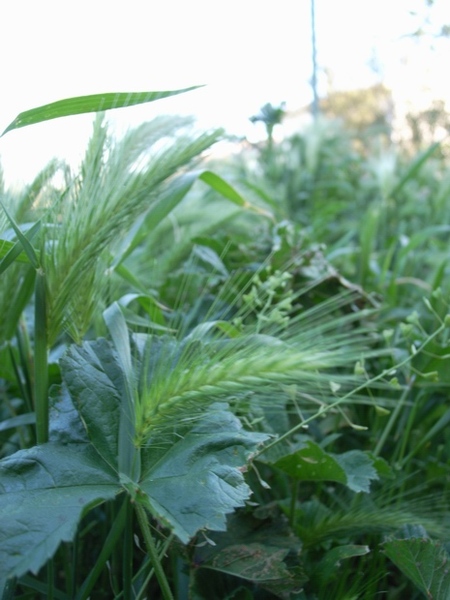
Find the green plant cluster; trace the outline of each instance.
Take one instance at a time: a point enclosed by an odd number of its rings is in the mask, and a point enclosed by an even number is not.
[[[0,505],[0,593],[2,598],[100,599],[287,600],[449,598],[450,511],[449,502],[450,460],[448,391],[450,380],[448,249],[450,171],[441,147],[434,145],[412,159],[394,149],[379,151],[353,143],[350,133],[321,121],[279,144],[271,134],[282,113],[275,114],[267,146],[241,152],[237,162],[213,161],[204,155],[224,132],[196,133],[189,118],[160,117],[113,139],[103,110],[167,97],[176,92],[103,95],[69,99],[22,113],[5,131],[80,112],[97,112],[86,153],[77,173],[55,160],[19,195],[0,186]],[[271,115],[267,105],[258,120]]]

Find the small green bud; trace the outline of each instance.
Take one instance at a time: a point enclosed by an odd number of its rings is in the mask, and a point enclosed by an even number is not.
[[[389,385],[390,385],[396,389],[400,389],[400,387],[401,387],[397,378],[395,377],[394,377],[389,381]]]
[[[330,382],[330,388],[333,394],[335,394],[340,390],[341,386],[340,384],[334,382]]]
[[[420,323],[419,314],[416,312],[418,311],[415,311],[409,315],[406,319],[407,323],[420,327]],[[427,300],[428,304],[429,306],[429,302]]]
[[[354,373],[357,377],[359,375],[363,375],[366,373],[363,362],[361,361],[357,361],[354,368]]]
[[[400,328],[402,333],[405,337],[409,337],[411,334],[413,330],[413,326],[412,324],[400,323]]]
[[[386,342],[389,343],[393,337],[394,331],[393,329],[387,329],[383,330],[382,334]]]

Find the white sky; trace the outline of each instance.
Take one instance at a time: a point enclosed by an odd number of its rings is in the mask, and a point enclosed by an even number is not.
[[[179,112],[197,115],[201,126],[223,126],[232,133],[251,136],[255,128],[247,119],[265,103],[287,101],[287,109],[296,109],[310,102],[311,53],[310,0],[128,0],[120,3],[109,0],[11,0],[0,4],[0,51],[2,58],[0,105],[0,132],[22,111],[70,96],[104,92],[161,90],[207,83],[206,88],[172,99],[145,106],[116,111],[122,125],[132,125],[159,112]],[[333,73],[333,85],[337,88],[369,85],[379,78],[366,64],[374,54],[387,82],[398,83],[399,60],[414,44],[398,37],[413,31],[417,23],[408,13],[416,7],[423,15],[427,0],[316,0],[318,60],[321,68]],[[80,156],[90,131],[92,116],[77,116],[10,132],[0,140],[0,156],[8,183],[28,181],[55,155],[74,161]],[[440,24],[450,21],[448,0],[436,0],[433,19]],[[435,53],[433,60],[422,67],[440,69],[427,79],[432,87],[447,78]],[[418,70],[410,69],[416,75],[408,80],[403,69],[402,87],[410,95],[418,84]],[[326,76],[322,70],[321,89],[326,90]]]

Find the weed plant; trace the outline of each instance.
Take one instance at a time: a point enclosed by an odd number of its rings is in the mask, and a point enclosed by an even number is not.
[[[450,450],[447,439],[449,330],[445,245],[448,177],[443,161],[433,157],[434,147],[409,163],[403,156],[388,154],[385,162],[352,146],[350,136],[323,123],[262,154],[260,169],[233,187],[200,159],[222,132],[193,134],[189,120],[163,117],[129,132],[121,141],[110,138],[104,115],[98,115],[79,173],[53,162],[19,197],[2,188],[0,298],[4,318],[1,324],[0,590],[5,598],[133,598],[250,599],[449,598],[448,549],[449,536],[448,489]],[[159,98],[160,93],[75,98],[21,114],[7,130],[51,117]]]

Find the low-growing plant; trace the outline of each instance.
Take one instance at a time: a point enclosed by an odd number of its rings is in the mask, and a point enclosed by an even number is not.
[[[302,226],[287,219],[266,193],[252,202],[209,168],[190,164],[222,134],[218,132],[191,136],[186,119],[161,117],[130,132],[120,141],[110,139],[104,117],[98,116],[78,175],[54,162],[18,199],[2,190],[1,302],[7,319],[2,324],[0,506],[0,587],[4,598],[189,598],[193,600],[233,598],[287,599],[372,598],[381,593],[390,598],[447,597],[447,572],[449,448],[445,438],[449,323],[444,268],[434,278],[421,310],[414,312],[373,273],[375,251],[388,255],[389,238],[370,238],[370,222],[360,234],[369,256],[365,264],[361,250],[358,285],[347,278],[327,259],[327,247],[314,235],[332,230],[334,217],[347,214],[343,195],[332,210],[314,217],[333,189],[332,153],[314,155],[331,168],[308,183],[316,202]],[[71,99],[19,115],[7,130],[56,116],[150,100],[171,94],[166,92]],[[391,198],[404,191],[430,157],[424,155],[395,182]],[[58,168],[64,173],[62,188],[51,179]],[[398,258],[396,278],[407,272],[405,262]],[[217,211],[212,222],[205,208]],[[336,253],[338,235],[330,241]]]

